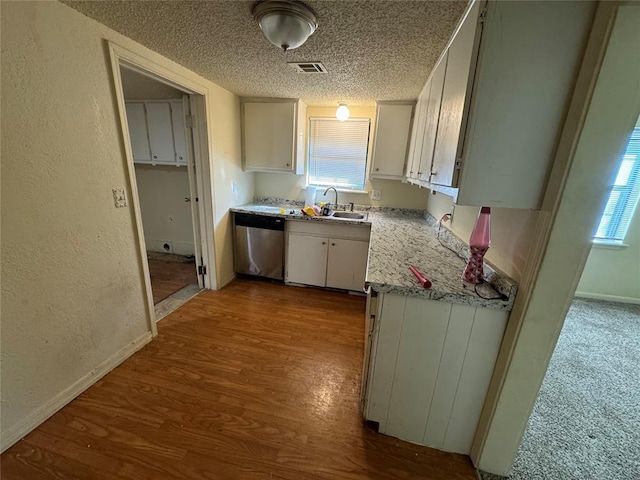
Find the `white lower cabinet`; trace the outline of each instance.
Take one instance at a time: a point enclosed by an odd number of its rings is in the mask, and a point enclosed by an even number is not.
[[[368,242],[359,240],[354,240],[330,238],[327,265],[326,286],[334,288],[357,291],[363,291],[365,282],[365,278],[368,258]]]
[[[509,312],[392,294],[379,294],[376,302],[368,302],[376,308],[367,314],[373,323],[369,355],[365,357],[367,378],[363,379],[364,418],[379,423],[379,432],[415,443],[450,452],[468,454],[470,450],[508,317]]]
[[[287,272],[286,279],[289,282],[318,286],[326,286],[327,271],[328,239],[324,238],[301,234],[288,234]]]
[[[285,282],[356,291],[363,291],[368,257],[370,226],[346,226],[302,221],[302,222],[287,222],[287,246],[285,274]]]

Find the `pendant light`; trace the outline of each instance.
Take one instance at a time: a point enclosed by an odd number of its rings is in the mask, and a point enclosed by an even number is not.
[[[338,107],[336,111],[336,118],[340,121],[344,121],[348,119],[350,115],[350,112],[348,108],[346,103],[342,102],[341,102]]]
[[[303,2],[296,0],[259,0],[252,6],[252,15],[259,25],[265,36],[271,43],[285,51],[300,47],[317,28],[318,24],[315,12]]]

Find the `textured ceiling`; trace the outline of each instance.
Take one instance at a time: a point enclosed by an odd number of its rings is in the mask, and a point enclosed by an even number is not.
[[[468,1],[346,0],[310,0],[305,2],[316,10],[320,27],[299,49],[285,53],[273,46],[263,35],[250,13],[253,1],[212,0],[206,1],[64,1],[67,5],[152,49],[240,96],[257,96],[301,98],[310,105],[333,105],[342,100],[354,105],[372,105],[375,100],[396,100],[416,98],[435,62],[444,48]],[[328,74],[298,74],[286,61],[321,61],[328,70]]]

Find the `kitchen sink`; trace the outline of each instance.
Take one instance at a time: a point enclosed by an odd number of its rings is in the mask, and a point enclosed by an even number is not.
[[[366,218],[364,213],[351,212],[341,211],[337,211],[332,214],[332,216],[336,218],[357,219],[362,219]]]

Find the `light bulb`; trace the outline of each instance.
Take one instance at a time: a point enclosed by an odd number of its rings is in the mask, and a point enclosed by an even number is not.
[[[348,119],[350,114],[349,110],[346,103],[340,103],[339,106],[336,111],[336,118],[340,121],[344,121]]]

